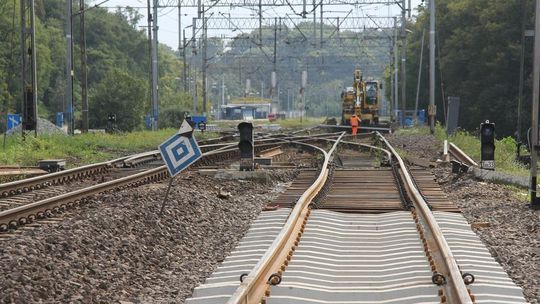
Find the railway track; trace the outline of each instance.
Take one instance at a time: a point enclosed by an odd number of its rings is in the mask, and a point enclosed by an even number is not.
[[[89,197],[117,189],[123,189],[161,180],[169,176],[166,169],[161,160],[159,151],[155,150],[109,161],[90,165],[0,185],[0,232],[5,232],[33,222],[37,220],[45,220],[87,201]],[[217,163],[230,163],[238,159],[237,142],[222,142],[234,139],[234,135],[202,141],[200,147],[204,156],[192,167],[205,166]],[[254,151],[264,151],[288,142],[294,137],[280,136],[276,138],[266,138],[258,137]]]
[[[87,201],[89,197],[105,192],[162,180],[168,176],[167,171],[161,160],[159,152],[156,150],[108,161],[23,180],[7,183],[0,185],[0,232],[5,232],[33,222],[37,220],[44,220]],[[202,166],[219,161],[231,161],[237,158],[236,143],[224,143],[219,141],[227,140],[230,136],[201,142],[200,148],[203,152],[203,158],[197,162],[196,166]],[[260,145],[257,149],[272,146],[271,142]]]
[[[301,172],[296,181],[267,210],[262,213],[234,251],[206,281],[194,290],[193,295],[186,303],[437,303],[525,303],[522,293],[490,255],[454,205],[447,199],[427,172],[419,168],[408,168],[398,154],[381,134],[376,135],[382,147],[343,140],[343,134],[338,137],[334,134],[310,140],[318,145],[299,142],[321,159],[318,171],[310,170]],[[330,141],[332,148],[324,150]]]

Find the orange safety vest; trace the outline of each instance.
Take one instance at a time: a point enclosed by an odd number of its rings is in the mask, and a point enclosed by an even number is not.
[[[358,127],[360,120],[358,117],[351,117],[350,122],[351,126],[354,127]]]

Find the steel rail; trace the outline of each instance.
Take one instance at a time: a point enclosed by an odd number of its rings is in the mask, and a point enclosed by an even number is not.
[[[128,187],[132,185],[139,185],[147,182],[160,180],[168,176],[167,169],[165,165],[151,169],[128,176],[99,184],[35,202],[0,212],[0,227],[4,226],[3,228],[9,227],[13,222],[18,223],[22,223],[31,222],[36,217],[40,217],[40,214],[56,208],[66,208],[68,203],[77,203],[82,199],[117,188]],[[219,154],[231,153],[232,154],[237,153],[236,143],[226,146],[222,146],[218,149],[203,153],[203,157],[200,161],[212,156]],[[258,145],[255,149],[260,149],[274,145],[275,143]]]
[[[119,158],[112,160],[83,166],[57,172],[16,181],[0,184],[0,197],[6,197],[30,191],[31,190],[43,188],[49,184],[59,183],[73,180],[94,174],[104,172],[117,165],[135,166],[145,162],[150,161],[159,157],[159,150],[152,150],[154,151],[145,152]],[[219,138],[204,140],[199,143],[207,143],[215,141],[225,140],[232,137],[230,136],[224,136]],[[209,144],[200,146],[202,151],[207,150],[215,145]]]
[[[286,261],[290,258],[293,252],[298,244],[298,240],[305,226],[309,212],[309,205],[322,188],[326,181],[328,174],[328,166],[332,155],[345,132],[336,141],[331,149],[327,152],[318,147],[299,142],[291,142],[298,144],[303,145],[323,154],[324,158],[320,173],[314,183],[304,192],[295,205],[282,229],[270,247],[265,253],[261,259],[254,267],[236,290],[227,303],[230,304],[246,304],[259,303],[263,297],[267,295],[267,290],[270,278],[275,273],[279,274],[284,270]]]
[[[73,180],[85,176],[108,170],[116,164],[122,162],[130,156],[128,156],[112,160],[83,166],[62,171],[25,179],[6,183],[0,185],[0,196],[6,197],[20,193],[27,192],[30,190],[42,188],[48,182],[53,182],[51,183]]]
[[[478,164],[470,157],[458,147],[454,144],[449,142],[448,151],[455,158],[460,162],[470,167],[472,166],[474,167],[478,167]]]
[[[427,241],[437,267],[438,272],[442,274],[446,279],[446,284],[443,285],[444,290],[444,294],[448,303],[462,304],[469,303],[473,303],[462,277],[460,270],[447,242],[443,235],[441,230],[427,203],[417,188],[403,161],[397,152],[390,144],[385,137],[378,133],[377,135],[391,152],[393,156],[397,161],[403,175],[406,189],[410,196],[414,206],[426,229]]]

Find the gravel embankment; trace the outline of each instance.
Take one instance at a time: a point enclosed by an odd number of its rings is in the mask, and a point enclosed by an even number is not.
[[[152,184],[105,195],[74,211],[61,222],[31,229],[0,243],[0,271],[3,275],[0,285],[0,303],[182,303],[192,290],[210,274],[235,246],[264,205],[276,197],[281,186],[275,181],[271,184],[263,184],[247,181],[220,181],[190,173],[176,179],[162,219],[158,216],[167,183]],[[293,178],[293,171],[284,171],[276,177],[284,181]]]
[[[526,299],[534,304],[540,303],[540,211],[529,210],[526,191],[477,180],[473,176],[465,174],[461,175],[452,174],[450,165],[440,165],[432,170],[442,188],[453,202],[459,206],[470,224],[475,223],[488,227],[479,227],[474,229],[491,253],[517,285],[523,288]],[[432,136],[418,135],[392,137],[391,142],[398,147],[405,146],[404,150],[417,157],[432,161],[438,158],[442,149],[441,145]]]

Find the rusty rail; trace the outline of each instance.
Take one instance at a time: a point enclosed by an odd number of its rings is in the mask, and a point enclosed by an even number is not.
[[[449,142],[448,148],[448,152],[456,159],[463,164],[469,167],[478,167],[478,164],[470,157],[458,147],[454,144]]]
[[[145,183],[158,181],[168,176],[166,166],[161,166],[149,170],[125,177],[106,182],[82,189],[63,194],[0,212],[0,230],[6,230],[9,226],[14,228],[21,224],[25,224],[33,221],[37,218],[44,218],[49,213],[67,208],[74,204],[78,204],[82,200],[90,196],[115,189],[141,185]],[[203,153],[203,157],[194,165],[204,164],[210,161],[209,159],[214,156],[223,156],[229,159],[233,158],[238,155],[238,151],[235,147],[236,143],[227,146],[219,145],[218,149]],[[272,147],[276,143],[257,145],[256,150]]]
[[[243,281],[232,296],[227,303],[232,304],[245,304],[258,303],[266,294],[269,284],[270,277],[275,277],[274,274],[279,274],[284,268],[286,262],[298,244],[297,241],[303,230],[309,214],[309,205],[321,189],[325,183],[328,175],[328,166],[332,155],[339,143],[343,134],[335,142],[332,148],[327,152],[320,148],[315,146],[296,142],[324,155],[324,161],[321,167],[321,170],[316,180],[303,194],[298,200],[287,221],[279,234],[271,246],[262,258]]]
[[[386,139],[379,132],[377,135],[390,151],[398,163],[403,177],[406,190],[412,199],[413,205],[425,229],[428,245],[439,273],[443,275],[447,282],[443,286],[446,299],[449,303],[463,304],[464,303],[473,303],[462,277],[460,270],[447,242],[426,201],[417,188],[402,159]]]
[[[128,157],[124,157],[113,160],[89,165],[88,165],[62,171],[12,182],[6,183],[0,185],[0,196],[6,197],[30,191],[30,190],[39,189],[48,185],[62,182],[69,181],[99,173],[105,172],[117,164],[121,164]]]

